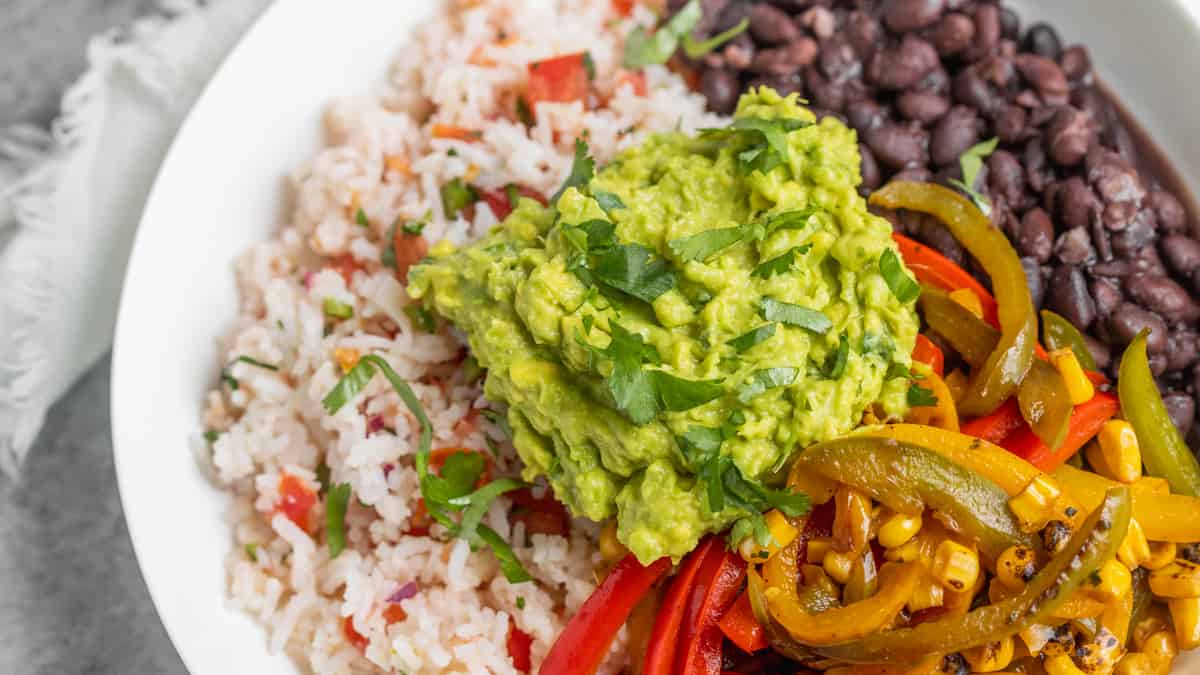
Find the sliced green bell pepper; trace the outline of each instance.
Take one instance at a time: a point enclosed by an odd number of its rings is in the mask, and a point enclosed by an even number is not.
[[[1068,348],[1073,352],[1084,370],[1098,371],[1097,365],[1082,333],[1067,319],[1049,310],[1042,310],[1040,313],[1042,324],[1043,343],[1048,349],[1053,350]]]

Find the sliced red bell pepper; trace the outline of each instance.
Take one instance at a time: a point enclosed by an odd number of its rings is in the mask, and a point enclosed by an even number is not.
[[[1046,445],[1026,426],[1010,436],[1001,445],[1014,454],[1024,459],[1043,471],[1049,472],[1059,467],[1098,433],[1102,425],[1116,414],[1119,409],[1119,405],[1117,397],[1105,392],[1097,392],[1092,399],[1075,407],[1072,413],[1066,438],[1060,447],[1053,450]]]
[[[722,546],[718,537],[708,536],[684,560],[678,572],[674,577],[663,599],[649,641],[641,675],[673,675],[680,629],[692,588],[706,557],[721,550]]]
[[[628,17],[632,12],[634,4],[634,0],[611,0],[611,4],[615,12],[621,16]]]
[[[831,499],[825,503],[814,506],[806,518],[801,534],[799,548],[797,555],[799,560],[804,561],[807,555],[807,544],[811,539],[832,536],[833,524],[836,514],[835,500]]]
[[[680,675],[720,675],[722,667],[722,647],[723,635],[717,622],[733,603],[744,584],[746,576],[746,563],[740,556],[723,548],[706,557],[691,592],[681,627],[681,639],[676,660],[676,672]]]
[[[585,100],[590,90],[590,80],[585,60],[587,52],[579,52],[530,63],[528,67],[528,84],[526,97],[531,108],[541,101],[556,102],[567,102]]]
[[[613,640],[635,606],[657,581],[671,569],[670,557],[664,557],[644,567],[631,553],[619,562],[573,617],[558,637],[540,668],[539,675],[586,675],[594,672],[606,655]]]
[[[964,269],[930,247],[899,234],[893,234],[893,238],[896,242],[906,265],[914,274],[919,281],[940,287],[949,292],[967,287],[978,295],[983,309],[984,319],[994,326],[998,325],[998,306],[992,294],[977,280]]]
[[[916,342],[912,354],[912,360],[928,365],[940,378],[944,373],[944,355],[942,351],[939,347],[923,334],[918,334],[916,338]]]
[[[1001,407],[988,415],[974,419],[962,425],[960,431],[964,434],[985,440],[995,444],[1000,444],[1011,435],[1026,426],[1025,422],[1020,412],[1018,401],[1014,397],[1005,402]]]
[[[769,647],[769,643],[762,626],[755,618],[748,594],[744,591],[735,603],[721,618],[718,624],[723,634],[743,651],[747,653],[753,653]]]

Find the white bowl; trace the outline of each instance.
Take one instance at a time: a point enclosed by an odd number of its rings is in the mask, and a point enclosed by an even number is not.
[[[232,262],[247,246],[267,238],[284,219],[283,177],[319,147],[323,108],[330,98],[377,89],[412,27],[436,8],[437,0],[281,0],[268,11],[228,59],[193,110],[165,162],[145,212],[130,261],[122,301],[113,360],[112,415],[116,467],[130,533],[143,574],[164,625],[189,670],[196,675],[248,672],[279,674],[300,672],[286,656],[267,654],[267,636],[249,616],[227,608],[224,559],[232,540],[223,516],[228,499],[202,477],[189,449],[189,438],[199,434],[202,398],[216,381],[215,339],[238,313]],[[1194,121],[1200,102],[1196,73],[1200,60],[1200,27],[1184,5],[1168,0],[1129,5],[1125,0],[1014,1],[1026,20],[1045,18],[1057,25],[1065,40],[1089,43],[1096,67],[1167,152],[1192,189],[1200,185],[1200,140]],[[1200,658],[1192,657],[1178,665],[1178,672],[1200,668]]]

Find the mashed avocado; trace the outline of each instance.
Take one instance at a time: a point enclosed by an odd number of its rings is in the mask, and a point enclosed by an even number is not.
[[[795,450],[855,428],[867,406],[876,403],[890,416],[905,412],[909,357],[919,325],[911,301],[900,302],[879,262],[894,254],[889,224],[868,212],[857,190],[860,163],[854,132],[830,116],[816,124],[812,113],[766,88],[743,96],[733,126],[692,137],[679,133],[658,135],[621,154],[591,179],[585,169],[548,209],[527,198],[488,237],[460,250],[441,250],[411,271],[409,293],[462,329],[486,375],[485,394],[507,404],[514,444],[526,465],[525,478],[545,475],[560,499],[576,514],[598,521],[618,517],[618,538],[645,563],[664,555],[682,557],[705,535],[741,521],[758,522],[757,512],[787,500],[784,492],[767,487]]]

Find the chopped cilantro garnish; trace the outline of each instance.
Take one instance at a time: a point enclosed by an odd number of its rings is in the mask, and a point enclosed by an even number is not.
[[[750,22],[748,18],[744,18],[736,25],[706,40],[699,42],[695,41],[690,32],[685,34],[682,39],[682,44],[685,54],[692,59],[698,59],[731,40],[748,28]]]
[[[977,144],[968,149],[959,157],[959,161],[963,179],[950,179],[950,183],[964,192],[986,217],[991,215],[991,205],[987,198],[975,190],[974,185],[982,168],[983,160],[995,150],[998,144],[998,138],[994,137],[988,140]]]
[[[504,188],[505,194],[510,208],[515,209],[517,206],[521,197],[520,191],[517,185],[511,183],[507,183]]]
[[[462,370],[464,382],[470,383],[479,379],[484,372],[478,361],[473,355],[468,355],[465,359],[462,365]]]
[[[849,340],[847,334],[843,332],[840,336],[838,346],[835,352],[829,355],[825,365],[825,371],[827,376],[832,379],[836,379],[841,377],[845,371],[848,362],[849,350]]]
[[[589,51],[584,51],[582,58],[582,62],[589,81],[594,81],[596,77],[596,66],[593,58]]]
[[[595,162],[588,153],[588,145],[581,139],[576,139],[574,149],[574,156],[570,172],[565,182],[551,198],[550,204],[555,205],[566,190],[572,187],[579,189],[586,187],[594,177],[595,171]]]
[[[780,229],[802,229],[816,212],[815,208],[807,208],[778,213],[751,223],[732,227],[709,230],[682,238],[669,241],[667,245],[681,262],[696,260],[703,261],[715,254],[738,243],[761,240],[769,234]]]
[[[395,249],[395,236],[397,228],[401,226],[399,217],[397,218],[390,227],[385,240],[383,243],[383,248],[380,259],[383,266],[394,269],[397,267]],[[402,226],[407,228],[407,225]]]
[[[760,308],[762,316],[769,321],[778,321],[786,324],[803,328],[819,334],[824,334],[832,328],[832,321],[822,312],[794,304],[781,302],[769,297],[763,299]]]
[[[432,333],[436,331],[437,327],[437,320],[433,313],[424,307],[418,304],[413,304],[405,307],[404,311],[416,327],[427,333]]]
[[[777,327],[777,323],[769,323],[758,327],[726,342],[735,349],[739,353],[744,352],[757,345],[767,340],[775,334]]]
[[[917,384],[913,383],[907,391],[907,401],[909,406],[913,407],[930,406],[934,406],[938,404],[938,400],[932,391]]]
[[[212,444],[217,440],[219,436],[219,432],[210,429],[203,432],[203,437],[207,443]]]
[[[452,147],[448,149],[446,153],[448,157],[457,157],[459,154],[457,149],[453,147]]]
[[[901,261],[893,249],[887,247],[881,255],[879,261],[880,272],[895,297],[902,303],[908,303],[916,300],[920,293],[920,286],[914,279],[907,274]]]
[[[637,27],[627,36],[623,56],[623,65],[627,68],[634,69],[653,64],[662,64],[667,62],[677,49],[681,40],[692,31],[702,17],[703,10],[698,0],[690,0],[683,8],[651,34],[643,27]]]
[[[770,389],[791,385],[796,379],[799,373],[799,369],[792,367],[775,367],[754,371],[738,391],[738,399],[741,403],[746,404],[759,395]]]
[[[802,246],[794,247],[776,257],[759,264],[752,272],[753,276],[761,278],[766,278],[789,271],[792,267],[798,254],[802,255],[812,248],[810,244],[806,244]]]
[[[278,366],[265,363],[250,357],[242,355],[237,357],[235,361],[246,363],[261,368],[272,371],[278,371]]]
[[[676,285],[676,278],[667,265],[666,261],[656,255],[649,249],[639,244],[623,244],[611,248],[599,256],[592,270],[598,280],[611,287],[649,303]]]
[[[251,542],[244,545],[244,550],[248,559],[253,562],[258,562],[258,557],[257,552],[259,548],[259,544]]]
[[[322,496],[327,494],[331,486],[331,469],[323,459],[315,469],[315,474],[319,487],[318,495]]]
[[[361,207],[356,210],[355,216],[355,220],[356,224],[364,228],[369,227],[370,223],[368,218],[364,210]]]
[[[479,196],[475,188],[467,184],[460,178],[454,178],[442,186],[440,191],[443,204],[443,211],[446,218],[453,219],[466,207],[478,201]]]
[[[610,192],[595,190],[593,196],[601,208],[607,213],[617,209],[626,209],[627,207],[618,195]]]
[[[420,236],[423,232],[428,223],[424,221],[411,221],[404,224],[401,229],[404,234],[408,236]]]
[[[325,315],[332,318],[341,319],[348,319],[353,317],[354,313],[353,307],[332,297],[326,297],[323,301],[323,310]]]
[[[522,596],[518,596],[516,599],[516,607],[520,610],[524,610],[526,606],[526,599]]]
[[[220,376],[221,381],[225,383],[232,390],[236,391],[239,387],[239,383],[229,372],[227,368],[223,368],[221,371]]]
[[[787,162],[789,157],[788,134],[799,129],[811,126],[811,122],[793,118],[773,118],[744,117],[736,119],[729,127],[702,130],[702,137],[729,138],[740,138],[747,146],[738,153],[739,168],[745,173],[756,171],[766,174],[778,166]]]
[[[535,117],[527,101],[524,96],[519,96],[516,101],[515,108],[515,113],[518,121],[526,127],[531,127],[535,125]]]
[[[346,542],[345,531],[345,517],[348,506],[351,489],[347,482],[330,488],[326,500],[326,531],[330,557],[334,559],[344,550]]]

